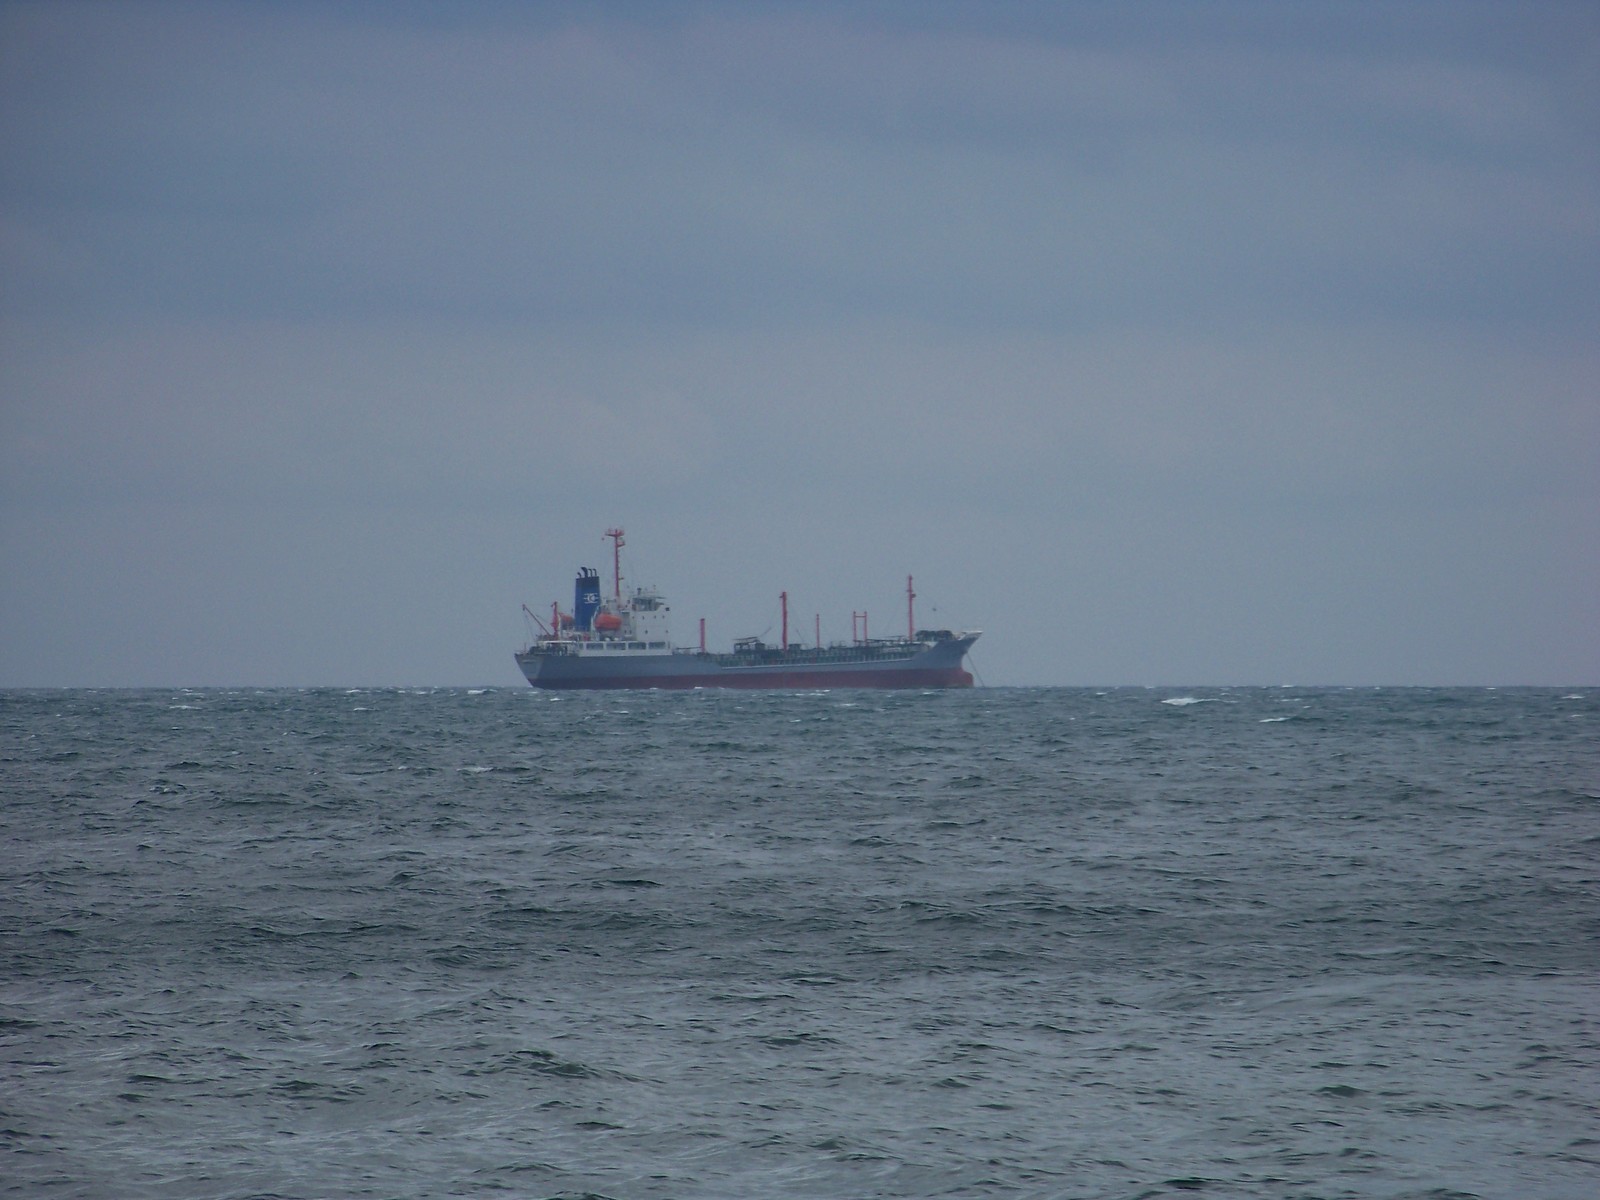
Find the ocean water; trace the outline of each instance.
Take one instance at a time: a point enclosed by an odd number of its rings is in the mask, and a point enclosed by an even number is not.
[[[547,694],[527,689],[65,691],[0,693],[0,1195],[80,1197],[1050,1197],[1595,1197],[1600,1187],[1600,690],[1011,689],[929,692]]]

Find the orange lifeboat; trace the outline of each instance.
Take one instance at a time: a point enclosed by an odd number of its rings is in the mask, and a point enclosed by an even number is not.
[[[593,626],[596,631],[604,633],[614,633],[620,630],[622,623],[621,619],[618,615],[611,613],[599,613],[594,617]]]

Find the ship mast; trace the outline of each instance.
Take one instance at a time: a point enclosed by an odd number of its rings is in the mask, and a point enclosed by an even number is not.
[[[621,600],[620,549],[624,544],[624,530],[620,527],[614,527],[607,530],[603,536],[613,539],[614,581],[614,598],[620,606]]]
[[[908,640],[915,640],[914,602],[916,595],[913,589],[913,577],[908,574],[906,587],[907,601],[908,627]]]

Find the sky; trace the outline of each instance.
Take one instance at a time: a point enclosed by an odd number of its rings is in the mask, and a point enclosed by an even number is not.
[[[918,625],[984,630],[969,660],[984,685],[1600,685],[1600,6],[1592,3],[761,3],[0,3],[0,686],[521,685],[512,656],[581,566],[610,567],[606,528],[625,527],[624,576],[667,595],[679,643],[776,632],[783,590],[798,632],[848,639],[855,610],[884,635],[904,628],[906,576],[915,575]]]

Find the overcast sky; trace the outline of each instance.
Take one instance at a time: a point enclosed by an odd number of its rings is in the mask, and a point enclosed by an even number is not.
[[[196,3],[0,3],[0,685],[520,684],[521,609],[569,599],[577,566],[609,567],[605,528],[625,526],[624,575],[668,594],[680,643],[776,630],[781,589],[804,632],[847,639],[852,610],[869,610],[874,634],[903,628],[905,575],[916,574],[919,624],[985,630],[970,659],[985,684],[1592,684],[1600,682],[1600,7],[1592,3]]]

